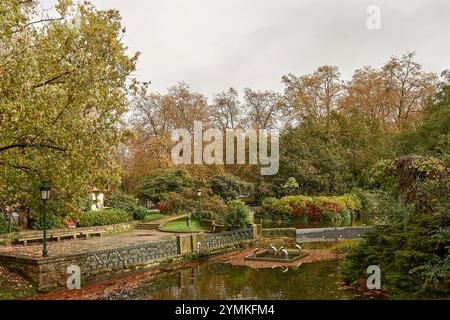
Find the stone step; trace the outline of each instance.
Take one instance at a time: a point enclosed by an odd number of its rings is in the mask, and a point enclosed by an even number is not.
[[[159,225],[159,223],[141,223],[137,225],[136,224],[135,229],[144,230],[151,230],[158,229]]]

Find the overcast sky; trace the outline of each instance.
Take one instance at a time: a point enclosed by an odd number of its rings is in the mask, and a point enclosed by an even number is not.
[[[450,1],[444,0],[228,0],[92,0],[100,8],[117,8],[123,17],[123,25],[128,29],[124,40],[131,51],[142,51],[136,74],[139,80],[152,82],[152,90],[164,92],[166,88],[180,81],[185,81],[196,91],[208,96],[232,86],[240,90],[244,88],[282,90],[281,77],[287,73],[302,74],[310,73],[319,66],[325,64],[337,65],[345,79],[349,79],[355,69],[367,65],[379,67],[392,55],[398,55],[413,50],[417,51],[417,60],[422,63],[427,71],[439,72],[450,67]],[[365,12],[370,5],[378,5],[381,10],[381,30],[369,30],[365,24],[369,15]],[[56,0],[43,0],[44,5],[51,5]]]

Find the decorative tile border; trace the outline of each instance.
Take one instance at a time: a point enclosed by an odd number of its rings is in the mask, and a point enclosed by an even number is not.
[[[244,240],[250,240],[254,238],[253,231],[250,227],[250,229],[243,229],[232,231],[228,231],[219,233],[205,234],[205,248],[209,250],[221,249],[222,248],[238,244]]]
[[[169,258],[178,255],[178,246],[177,239],[171,239],[158,242],[121,248],[117,248],[88,253],[86,257],[86,261],[84,267],[84,271],[88,273],[93,271],[110,268],[115,269],[165,258]]]

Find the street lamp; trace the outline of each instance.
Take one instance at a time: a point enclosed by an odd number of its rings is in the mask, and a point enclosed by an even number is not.
[[[198,189],[197,192],[198,202],[198,206],[197,210],[198,214],[197,215],[199,219],[203,218],[203,213],[201,199],[202,193],[201,189]]]
[[[49,184],[46,182],[42,182],[40,186],[41,199],[43,202],[43,247],[42,256],[46,258],[48,254],[47,249],[47,238],[46,211],[46,203],[49,199],[51,189]]]

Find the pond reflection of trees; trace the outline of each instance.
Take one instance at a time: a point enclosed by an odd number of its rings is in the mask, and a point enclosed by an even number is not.
[[[352,293],[337,290],[340,285],[337,271],[338,261],[322,261],[312,264],[306,264],[294,269],[283,272],[282,268],[266,269],[256,269],[240,266],[234,266],[220,263],[204,262],[192,267],[182,269],[175,272],[161,274],[143,284],[136,290],[127,294],[127,299],[173,299],[177,300],[190,299],[198,300],[213,299],[221,300],[226,299],[352,299]]]

